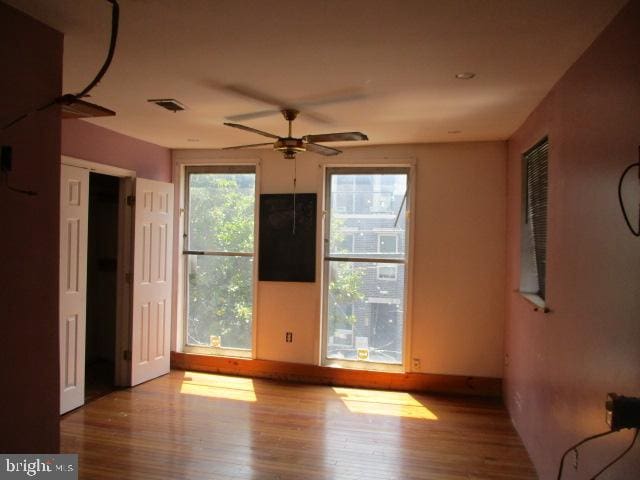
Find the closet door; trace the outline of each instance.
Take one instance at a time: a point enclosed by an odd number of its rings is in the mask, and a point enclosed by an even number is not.
[[[134,255],[131,351],[131,384],[136,385],[169,372],[170,366],[170,345],[172,277],[173,184],[137,178],[135,188],[134,241]]]
[[[62,164],[61,169],[60,227],[60,278],[59,282],[60,374],[60,412],[65,413],[84,404],[85,339],[86,319],[87,255],[89,170]]]

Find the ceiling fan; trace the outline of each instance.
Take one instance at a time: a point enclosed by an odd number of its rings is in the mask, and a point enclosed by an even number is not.
[[[349,132],[308,135],[298,138],[292,137],[292,123],[298,115],[300,111],[293,109],[283,109],[281,112],[288,123],[288,136],[282,137],[250,127],[240,124],[224,122],[224,125],[252,132],[267,137],[275,139],[275,142],[271,142],[236,146],[223,148],[223,150],[257,147],[272,145],[274,149],[283,153],[285,159],[295,159],[298,152],[310,151],[316,153],[327,156],[334,156],[343,152],[337,149],[318,144],[317,142],[356,141],[368,140],[367,136],[360,132]]]

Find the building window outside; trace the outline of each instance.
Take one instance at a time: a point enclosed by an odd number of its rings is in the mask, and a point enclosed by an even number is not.
[[[378,253],[398,253],[398,234],[378,234],[378,247],[377,249]]]
[[[184,337],[185,351],[191,351],[224,355],[251,356],[252,348],[253,317],[254,263],[255,250],[254,239],[255,207],[255,167],[251,166],[186,167],[185,230],[184,255],[185,263],[186,304]]]
[[[397,265],[377,265],[377,276],[378,280],[384,280],[393,281],[397,280]]]
[[[524,154],[522,160],[522,204],[521,227],[521,259],[520,292],[528,296],[534,296],[544,301],[546,297],[547,227],[548,181],[548,152],[549,146],[548,139],[545,138]]]
[[[407,227],[406,212],[408,190],[408,169],[396,168],[332,168],[327,171],[326,226],[324,274],[324,363],[339,366],[336,362],[354,362],[363,365],[398,365],[403,362],[406,249],[404,245]]]

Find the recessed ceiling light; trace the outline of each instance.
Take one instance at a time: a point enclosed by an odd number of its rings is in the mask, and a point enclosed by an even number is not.
[[[462,72],[457,74],[456,73],[455,78],[458,79],[466,80],[473,79],[476,75],[476,74],[472,72]]]
[[[461,133],[461,130],[450,130],[446,133],[453,134],[457,134]]]

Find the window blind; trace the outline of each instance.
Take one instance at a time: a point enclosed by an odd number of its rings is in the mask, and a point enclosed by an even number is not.
[[[546,253],[547,231],[548,163],[548,139],[546,138],[525,153],[524,157],[526,165],[526,186],[527,190],[526,201],[526,222],[531,230],[533,242],[533,252],[537,273],[539,290],[538,295],[544,299],[546,291]]]

